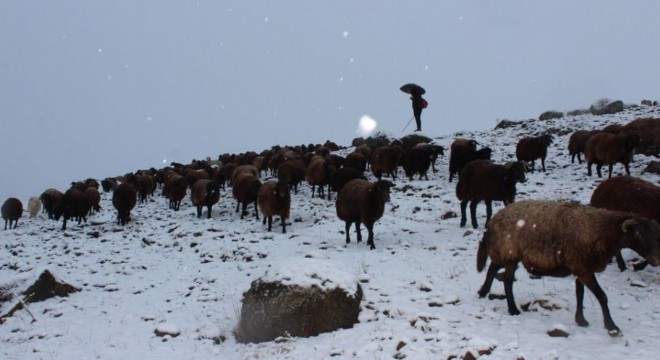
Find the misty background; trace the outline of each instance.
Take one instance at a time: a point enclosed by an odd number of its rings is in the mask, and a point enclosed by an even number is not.
[[[643,98],[657,99],[660,57],[656,26],[660,3],[656,1],[454,1],[189,1],[141,0],[93,1],[87,0],[31,1],[0,0],[0,151],[3,163],[0,179],[0,202],[12,195],[24,201],[52,186],[64,191],[71,181],[120,175],[127,172],[231,152],[260,151],[274,145],[293,145],[333,141],[346,146],[357,135],[359,119],[366,114],[377,121],[376,130],[400,137],[413,131],[414,125],[401,132],[412,116],[410,100],[398,88],[407,81],[424,85],[429,106],[422,114],[423,133],[429,136],[494,127],[499,119],[535,118],[544,111],[584,108],[603,97],[637,103]]]

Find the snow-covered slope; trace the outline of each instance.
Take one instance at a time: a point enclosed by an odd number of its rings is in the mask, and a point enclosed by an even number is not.
[[[614,265],[597,276],[608,296],[612,315],[625,336],[611,339],[604,328],[599,304],[589,292],[585,299],[585,315],[592,325],[583,329],[574,323],[575,294],[572,277],[532,279],[520,268],[514,290],[518,304],[532,303],[520,316],[509,316],[505,300],[479,299],[476,293],[485,275],[475,271],[475,252],[483,231],[459,227],[459,218],[444,215],[459,212],[453,184],[447,181],[448,155],[438,161],[439,173],[430,174],[430,181],[398,179],[384,217],[375,225],[375,250],[370,251],[365,243],[344,245],[343,224],[336,218],[334,202],[312,197],[307,185],[292,200],[292,224],[283,235],[277,225],[271,234],[255,219],[239,220],[231,194],[224,194],[211,219],[198,219],[187,197],[180,212],[168,210],[167,201],[159,196],[133,210],[133,221],[125,227],[117,226],[109,194],[103,194],[101,213],[93,216],[82,227],[71,223],[66,231],[43,215],[35,219],[22,218],[17,229],[0,232],[0,289],[18,295],[46,269],[51,270],[62,280],[83,289],[67,298],[56,298],[28,305],[37,322],[23,309],[0,325],[0,357],[4,359],[218,359],[331,358],[378,359],[382,358],[447,359],[471,352],[489,359],[620,358],[655,358],[660,351],[656,335],[660,326],[659,275],[658,269],[620,273]],[[363,283],[364,301],[357,326],[311,338],[293,338],[261,344],[238,344],[231,335],[240,311],[242,294],[252,281],[278,265],[307,264],[306,258],[316,259],[308,264],[331,264],[344,274],[352,274]],[[548,172],[528,174],[528,183],[518,185],[518,199],[571,199],[586,203],[599,179],[586,177],[585,165],[571,164],[565,147],[572,130],[600,128],[609,123],[623,123],[641,116],[659,116],[655,108],[637,107],[616,115],[598,116],[584,115],[542,122],[532,121],[512,128],[436,136],[434,141],[447,147],[454,137],[469,137],[493,148],[495,162],[512,161],[517,138],[553,128],[556,137],[546,162]],[[658,184],[660,176],[640,173],[651,159],[636,154],[631,173]],[[571,334],[566,338],[548,336],[550,329],[562,329]],[[181,333],[176,337],[157,337],[156,329]],[[16,298],[2,304],[2,315],[16,303]],[[485,223],[484,204],[478,207],[479,224]],[[492,292],[504,294],[501,283],[495,283]],[[623,173],[622,165],[616,165],[616,175]],[[635,257],[626,250],[624,257]],[[503,206],[497,202],[494,212]]]

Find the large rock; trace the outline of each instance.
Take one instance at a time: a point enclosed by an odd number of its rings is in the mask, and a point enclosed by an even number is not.
[[[245,343],[270,341],[282,336],[307,337],[343,328],[350,328],[357,322],[363,293],[356,277],[340,273],[342,265],[333,265],[316,260],[306,259],[305,261],[292,263],[282,269],[269,272],[263,277],[252,282],[250,289],[243,296],[240,322],[235,331],[237,341]]]
[[[543,113],[539,116],[539,120],[544,121],[552,119],[561,118],[563,118],[564,115],[563,112],[555,111],[550,110],[552,111],[547,111]]]
[[[613,101],[604,101],[607,99],[601,99],[592,105],[590,108],[591,113],[595,115],[615,114],[624,110],[624,105],[621,100]]]

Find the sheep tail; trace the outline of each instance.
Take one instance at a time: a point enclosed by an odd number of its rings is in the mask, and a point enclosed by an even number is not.
[[[482,272],[485,267],[487,261],[490,242],[489,239],[489,233],[490,232],[486,231],[481,241],[480,241],[477,253],[477,268],[478,272]]]

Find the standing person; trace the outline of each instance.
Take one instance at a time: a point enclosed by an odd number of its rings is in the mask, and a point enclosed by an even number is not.
[[[422,92],[414,88],[411,92],[411,96],[413,112],[417,127],[415,131],[421,131],[421,114],[423,109],[426,108],[427,104],[426,100],[422,98]]]

